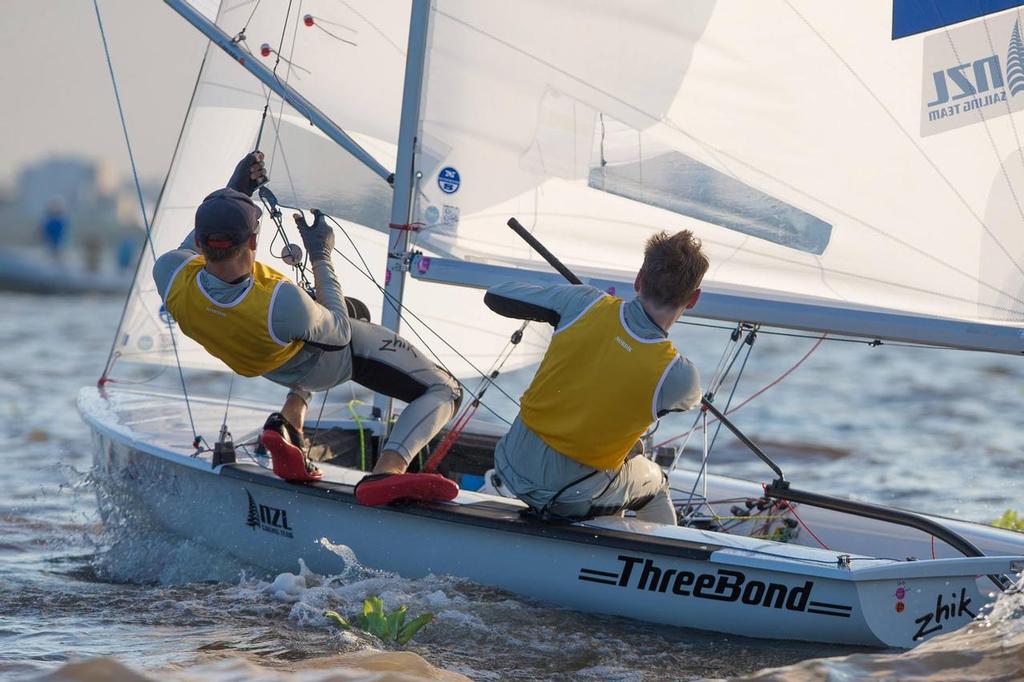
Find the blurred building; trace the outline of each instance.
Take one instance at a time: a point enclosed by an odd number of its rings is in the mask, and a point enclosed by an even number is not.
[[[68,213],[81,216],[86,215],[108,221],[116,218],[116,212],[112,211],[116,193],[115,181],[111,173],[100,165],[86,159],[71,157],[51,157],[26,167],[19,172],[16,185],[20,213],[27,219],[42,215],[53,200],[59,198]]]
[[[56,204],[62,205],[68,226],[67,239],[69,246],[98,242],[104,246],[121,244],[125,239],[143,241],[142,221],[133,183],[118,178],[110,168],[94,160],[71,156],[52,156],[23,167],[18,174],[14,187],[0,191],[0,236],[7,245],[29,245],[38,243],[40,226],[50,208]],[[155,189],[151,183],[148,187],[147,207],[151,210]]]

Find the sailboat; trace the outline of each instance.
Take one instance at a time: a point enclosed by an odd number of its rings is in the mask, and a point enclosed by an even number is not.
[[[652,448],[678,492],[679,527],[660,526],[617,515],[573,522],[538,519],[488,474],[480,490],[463,489],[453,502],[370,508],[356,504],[353,492],[394,407],[382,396],[336,396],[306,431],[331,430],[342,436],[321,482],[299,485],[278,480],[249,446],[276,398],[267,384],[247,384],[175,329],[148,274],[155,256],[176,246],[189,230],[196,205],[259,140],[271,172],[268,207],[319,208],[336,219],[341,247],[335,260],[346,294],[368,302],[372,318],[410,335],[461,378],[483,418],[471,420],[455,447],[486,457],[515,402],[494,375],[529,370],[546,347],[545,331],[485,316],[480,288],[504,281],[559,282],[563,276],[505,223],[512,216],[584,283],[629,299],[643,241],[652,231],[691,229],[703,240],[712,262],[695,316],[726,323],[727,360],[763,326],[879,344],[904,343],[1006,354],[1024,353],[1024,214],[1016,191],[1024,175],[1018,111],[1024,107],[1024,54],[1016,8],[944,16],[903,0],[837,5],[806,0],[589,3],[555,0],[490,3],[462,0],[164,1],[210,40],[129,300],[99,386],[82,389],[78,406],[93,435],[104,516],[124,512],[271,570],[288,570],[301,557],[312,570],[330,575],[344,567],[336,546],[345,545],[365,565],[412,577],[445,572],[573,609],[738,635],[884,647],[909,647],[967,624],[1024,569],[1024,534],[803,491],[731,419],[715,393],[735,377],[735,363],[725,362],[710,376],[697,427],[717,418],[766,463],[766,480],[755,482],[709,474],[707,444],[697,469],[683,468],[680,448]],[[282,268],[295,234],[286,226],[261,239],[259,259]]]
[[[73,263],[55,262],[52,258],[29,249],[5,248],[0,251],[0,290],[41,294],[76,295],[81,294],[126,295],[130,286],[130,278],[126,275],[114,272],[91,272]]]

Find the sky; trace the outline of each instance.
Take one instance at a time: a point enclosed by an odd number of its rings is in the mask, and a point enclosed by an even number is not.
[[[3,144],[0,148],[0,187],[11,185],[20,166],[52,154],[75,154],[100,159],[125,178],[129,177],[129,163],[92,0],[2,0],[3,18],[0,22],[0,53],[4,72],[0,79],[0,127]],[[206,46],[206,40],[160,0],[98,0],[107,36],[138,169],[143,179],[160,179],[166,173]]]

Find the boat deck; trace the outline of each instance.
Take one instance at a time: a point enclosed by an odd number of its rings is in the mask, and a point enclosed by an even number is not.
[[[622,517],[603,517],[580,522],[543,520],[529,513],[527,507],[518,500],[463,490],[453,502],[423,503],[377,508],[383,514],[408,514],[440,521],[485,527],[503,531],[645,553],[704,560],[728,556],[731,564],[780,564],[776,570],[850,580],[868,576],[881,577],[891,571],[906,576],[929,563],[904,561],[798,545],[690,528],[652,524]],[[366,474],[359,470],[320,463],[325,480],[308,484],[292,484],[279,479],[269,469],[269,460],[251,454],[250,448],[238,447],[238,463],[212,468],[210,451],[195,453],[189,421],[183,397],[124,387],[109,385],[101,389],[84,388],[79,399],[80,410],[94,427],[141,451],[180,464],[254,484],[287,489],[303,495],[331,498],[349,504],[354,503],[354,485]],[[234,428],[236,444],[253,443],[266,416],[275,406],[237,400],[231,404],[226,421]],[[224,415],[223,401],[192,397],[190,402],[197,431],[201,434],[218,434]]]

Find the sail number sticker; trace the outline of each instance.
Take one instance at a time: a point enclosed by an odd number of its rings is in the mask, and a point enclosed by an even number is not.
[[[454,168],[449,166],[442,169],[438,175],[438,185],[442,192],[449,194],[453,194],[459,189],[461,182],[459,172]]]

